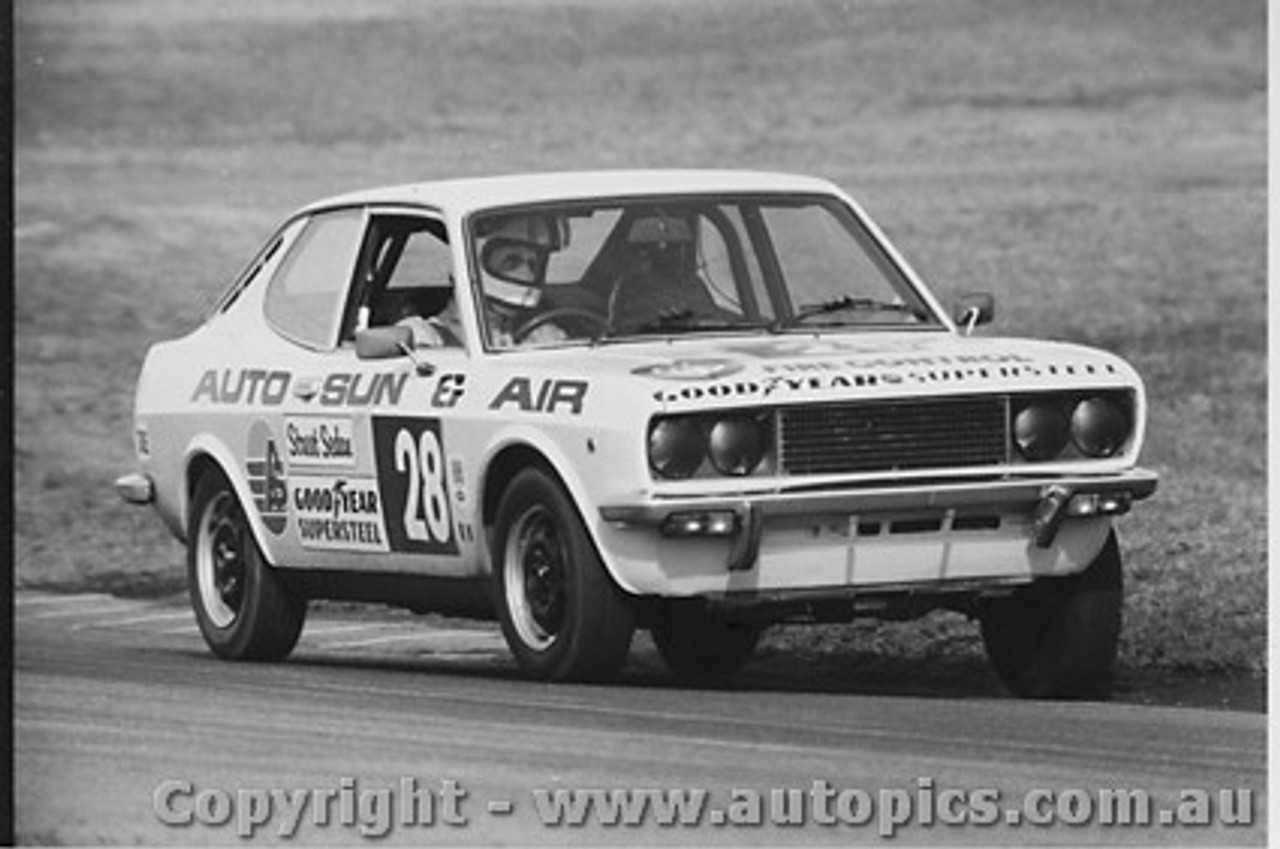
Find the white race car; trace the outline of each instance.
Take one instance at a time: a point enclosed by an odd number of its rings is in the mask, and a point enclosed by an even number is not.
[[[313,204],[286,220],[192,334],[150,347],[136,388],[136,471],[116,483],[126,501],[152,505],[187,548],[191,600],[208,646],[222,658],[283,659],[297,643],[309,598],[354,599],[498,620],[518,663],[532,675],[555,680],[604,679],[624,665],[635,628],[649,629],[663,658],[676,674],[698,679],[730,673],[746,662],[769,623],[914,616],[945,607],[977,617],[994,668],[1018,695],[1075,696],[1105,687],[1120,633],[1122,570],[1112,519],[1155,491],[1156,475],[1136,467],[1146,420],[1144,386],[1131,367],[1115,356],[1078,346],[970,336],[994,311],[989,295],[966,296],[949,316],[853,199],[825,180],[774,174],[703,171],[640,171],[528,175],[436,182],[364,191]]]

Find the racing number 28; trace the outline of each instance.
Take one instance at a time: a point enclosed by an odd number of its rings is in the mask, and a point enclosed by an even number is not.
[[[393,551],[455,555],[458,551],[456,537],[453,530],[447,478],[447,450],[439,420],[431,418],[374,417],[373,426],[380,496],[385,513],[389,542]]]
[[[443,456],[439,438],[433,430],[423,429],[416,440],[410,429],[402,428],[396,434],[394,447],[396,471],[408,476],[403,515],[405,535],[408,539],[425,543],[448,542],[451,532],[449,509],[445,488]]]

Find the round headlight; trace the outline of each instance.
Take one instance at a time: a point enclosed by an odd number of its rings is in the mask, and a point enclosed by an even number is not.
[[[1043,461],[1057,457],[1066,446],[1070,437],[1070,426],[1064,413],[1058,407],[1045,403],[1036,403],[1028,406],[1018,413],[1014,421],[1014,439],[1020,453],[1028,460]]]
[[[711,429],[709,439],[709,452],[713,466],[724,475],[742,476],[749,475],[759,464],[765,453],[765,439],[760,425],[752,418],[738,416],[721,419]]]
[[[1081,453],[1089,457],[1102,458],[1114,456],[1121,449],[1129,434],[1129,421],[1124,411],[1113,401],[1101,396],[1096,396],[1079,402],[1071,417],[1072,439]]]
[[[702,463],[705,453],[705,442],[701,428],[690,418],[659,420],[652,425],[649,434],[649,461],[652,468],[659,476],[666,478],[687,478],[694,474]]]

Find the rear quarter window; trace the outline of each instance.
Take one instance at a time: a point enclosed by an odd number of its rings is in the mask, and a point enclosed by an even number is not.
[[[283,261],[266,294],[264,309],[268,320],[279,333],[309,347],[328,349],[334,346],[362,232],[363,210],[343,210],[316,215],[309,221]]]

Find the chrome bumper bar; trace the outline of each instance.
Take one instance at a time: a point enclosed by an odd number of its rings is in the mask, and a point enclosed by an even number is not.
[[[1141,468],[1116,474],[1066,476],[866,487],[816,491],[771,492],[726,496],[651,497],[638,503],[602,505],[599,509],[602,520],[623,527],[664,528],[673,517],[695,514],[733,514],[732,532],[723,534],[733,541],[729,570],[751,569],[758,553],[764,519],[775,517],[838,514],[849,516],[880,513],[980,508],[1026,511],[1034,516],[1036,544],[1049,547],[1074,496],[1120,497],[1132,501],[1146,499],[1156,490],[1158,474]]]
[[[154,500],[154,486],[149,477],[140,473],[130,473],[119,478],[114,482],[117,493],[124,501],[132,504],[143,505],[151,504]]]

